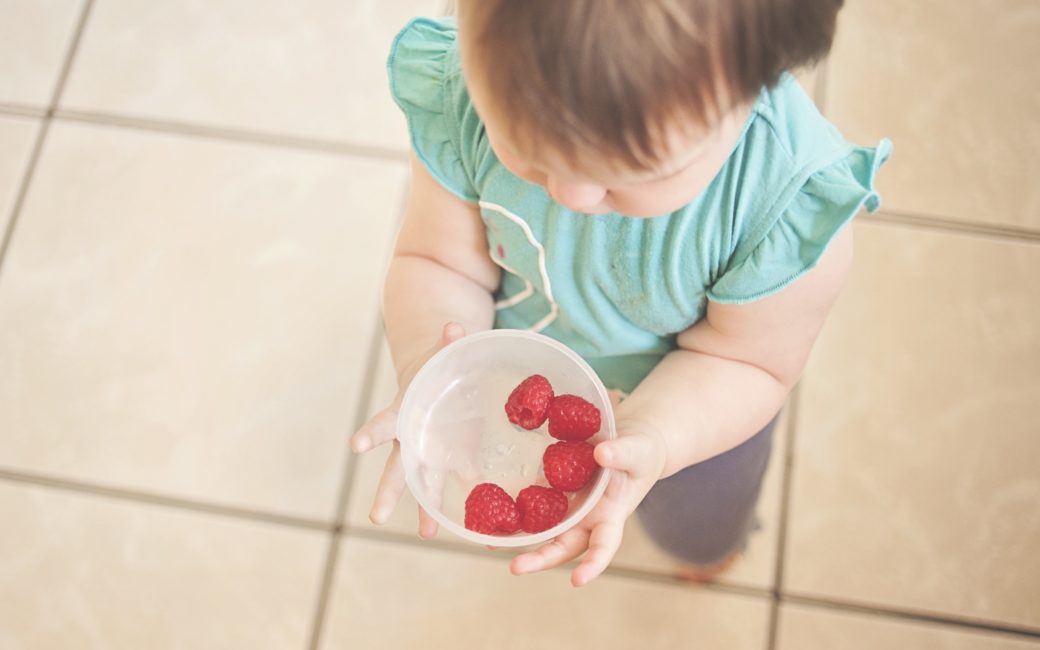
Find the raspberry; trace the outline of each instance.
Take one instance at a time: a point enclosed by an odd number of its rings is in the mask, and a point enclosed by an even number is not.
[[[601,414],[597,407],[580,397],[573,395],[561,395],[554,398],[548,409],[548,431],[551,436],[561,440],[578,441],[587,439],[599,431],[601,422]]]
[[[594,447],[585,441],[562,441],[546,447],[543,457],[543,466],[545,475],[550,485],[560,490],[570,492],[579,490],[587,484],[599,466],[593,457]]]
[[[464,522],[467,529],[486,534],[503,533],[509,534],[517,532],[519,528],[519,513],[516,502],[498,485],[491,483],[483,483],[474,487],[465,501],[465,515]]]
[[[517,498],[517,507],[520,513],[520,529],[529,533],[537,533],[551,528],[563,520],[569,507],[569,501],[564,493],[554,488],[532,485],[520,491]]]
[[[519,384],[510,394],[505,405],[505,411],[510,422],[518,425],[525,429],[532,430],[537,428],[543,424],[547,416],[547,412],[554,396],[552,386],[546,378],[540,375],[532,375]]]

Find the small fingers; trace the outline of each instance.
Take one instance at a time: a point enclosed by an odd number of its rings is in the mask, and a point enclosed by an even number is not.
[[[595,446],[594,456],[597,463],[603,467],[627,472],[634,478],[642,478],[658,470],[663,462],[663,451],[658,441],[654,437],[639,435],[632,435],[602,442]]]
[[[394,441],[392,450],[388,458],[376,492],[369,518],[374,524],[381,525],[387,521],[392,513],[403,492],[405,484],[403,467],[400,461],[399,443]]]
[[[556,538],[556,539],[532,552],[521,554],[514,558],[510,566],[511,572],[515,575],[520,575],[552,568],[572,560],[586,550],[589,537],[584,529],[572,528]]]
[[[352,437],[350,442],[352,450],[356,453],[361,453],[392,440],[396,437],[397,413],[398,403],[396,399],[394,404],[374,416],[359,429]]]
[[[427,351],[426,356],[416,361],[406,374],[409,381],[428,360],[442,349],[459,339],[464,337],[466,333],[464,326],[457,322],[448,322],[442,328],[440,336],[435,344]]]
[[[441,510],[446,477],[442,471],[436,471],[431,468],[423,466],[419,470],[419,482],[423,487],[421,488],[426,499],[426,505],[437,511]],[[419,519],[418,533],[421,538],[428,539],[435,537],[438,530],[437,521],[420,505],[418,509]]]
[[[464,326],[456,322],[449,322],[443,327],[441,337],[438,348],[443,347],[465,336],[466,332]]]
[[[623,529],[620,523],[605,523],[600,524],[593,530],[589,540],[588,552],[579,566],[572,572],[571,579],[572,585],[576,587],[584,586],[601,574],[607,567],[619,548],[622,539]]]
[[[418,507],[419,517],[419,526],[418,533],[421,538],[428,539],[435,537],[438,531],[438,522],[431,516],[420,506]]]

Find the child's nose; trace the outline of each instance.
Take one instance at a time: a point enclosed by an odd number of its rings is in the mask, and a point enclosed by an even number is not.
[[[551,197],[556,201],[569,209],[580,212],[590,210],[598,206],[606,196],[606,188],[594,184],[560,181],[551,176],[546,179],[546,188]]]

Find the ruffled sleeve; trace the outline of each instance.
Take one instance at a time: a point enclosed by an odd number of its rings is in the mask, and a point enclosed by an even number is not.
[[[864,207],[872,213],[880,206],[880,197],[874,188],[874,179],[881,165],[890,157],[892,143],[885,138],[876,148],[854,147],[842,158],[811,173],[783,204],[775,207],[772,224],[748,253],[734,260],[709,290],[708,298],[717,303],[740,304],[754,301],[779,292],[815,266],[836,234]]]
[[[479,198],[461,157],[460,129],[453,111],[454,105],[450,83],[457,79],[453,66],[456,44],[456,29],[452,19],[435,20],[420,18],[412,21],[398,34],[393,43],[387,64],[391,96],[406,115],[412,146],[417,157],[436,180],[448,190],[465,201],[474,202]]]

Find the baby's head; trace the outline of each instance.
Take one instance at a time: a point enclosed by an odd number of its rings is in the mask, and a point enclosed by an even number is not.
[[[736,143],[753,102],[763,87],[775,85],[783,71],[813,62],[828,52],[842,0],[460,0],[458,4],[463,70],[471,96],[499,160],[515,174],[545,187],[555,200],[576,211],[594,213],[614,211],[633,216],[652,216],[670,212],[689,202],[713,179]]]

